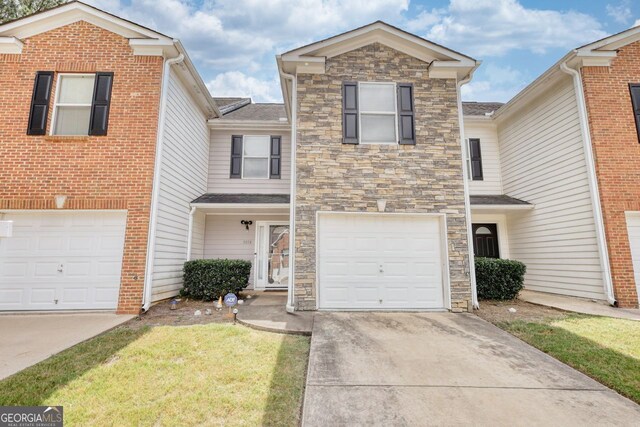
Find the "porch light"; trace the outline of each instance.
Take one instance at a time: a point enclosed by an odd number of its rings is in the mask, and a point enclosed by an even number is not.
[[[249,226],[253,224],[253,221],[249,220],[240,220],[241,224],[245,226],[247,231],[249,231]]]

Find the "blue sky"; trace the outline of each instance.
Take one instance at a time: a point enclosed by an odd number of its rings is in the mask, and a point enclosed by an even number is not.
[[[214,96],[250,96],[257,102],[281,102],[281,97],[275,61],[276,54],[380,19],[433,41],[483,61],[471,84],[463,88],[463,99],[481,101],[507,101],[520,90],[571,49],[640,23],[640,3],[636,0],[563,0],[445,0],[431,1],[383,0],[89,0],[91,4],[179,39],[183,42],[203,78]]]

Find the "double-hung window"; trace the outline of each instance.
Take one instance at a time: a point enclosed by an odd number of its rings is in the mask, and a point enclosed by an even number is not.
[[[396,144],[398,141],[397,131],[398,127],[397,122],[396,86],[395,83],[389,83],[359,82],[359,107],[360,143],[365,144]]]
[[[52,135],[88,135],[95,82],[95,74],[59,74],[54,106]]]
[[[270,140],[270,136],[254,136],[244,135],[243,154],[242,178],[269,179],[269,174]]]

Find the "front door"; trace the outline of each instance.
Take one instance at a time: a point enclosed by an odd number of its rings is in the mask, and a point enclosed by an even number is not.
[[[499,258],[499,249],[497,232],[497,228],[496,224],[473,224],[474,255],[478,257]]]
[[[289,227],[288,223],[277,222],[258,222],[256,229],[257,235],[255,285],[256,289],[286,289],[288,285],[289,273]]]

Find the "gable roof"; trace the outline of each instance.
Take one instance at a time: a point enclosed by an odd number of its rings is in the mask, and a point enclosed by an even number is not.
[[[223,116],[224,119],[235,120],[271,121],[286,122],[286,114],[284,104],[278,103],[256,103],[254,104],[249,104],[241,107]]]
[[[496,111],[504,104],[500,102],[477,102],[464,101],[462,102],[463,112],[464,116],[490,116]]]
[[[186,86],[207,116],[212,117],[217,117],[221,115],[205,84],[179,40],[104,11],[79,1],[73,1],[53,8],[20,18],[0,25],[0,54],[21,54],[23,45],[21,40],[26,38],[81,21],[87,22],[128,39],[134,55],[149,56],[162,56],[167,59],[183,55],[184,59],[181,64],[174,65],[174,69],[186,84]]]

